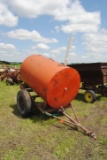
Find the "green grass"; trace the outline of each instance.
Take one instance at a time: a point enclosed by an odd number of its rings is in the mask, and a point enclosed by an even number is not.
[[[79,129],[78,130],[74,127],[61,124],[58,120],[46,116],[40,113],[35,113],[30,117],[26,119],[22,118],[19,113],[17,109],[16,100],[17,93],[19,90],[19,85],[7,86],[4,80],[2,83],[0,80],[0,160],[59,160],[105,160],[107,155],[107,97],[98,97],[96,101],[93,104],[85,103],[83,97],[83,91],[80,91],[76,98],[71,102],[79,119],[82,125],[96,134],[97,138],[98,139],[94,140],[87,136]],[[66,111],[72,118],[73,116],[72,109],[68,108]]]

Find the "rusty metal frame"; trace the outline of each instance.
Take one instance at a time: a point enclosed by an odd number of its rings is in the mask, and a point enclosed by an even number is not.
[[[48,116],[55,118],[61,122],[62,124],[66,124],[73,125],[79,128],[88,136],[94,139],[96,139],[96,135],[84,127],[83,126],[80,122],[76,114],[72,105],[70,103],[70,106],[74,115],[75,119],[70,116],[66,113],[64,108],[62,107],[59,109],[62,114],[66,117],[68,118],[68,120],[64,119],[61,118],[51,113],[52,111],[56,111],[52,109],[48,110],[44,110],[43,106],[39,106],[37,107],[40,112],[47,115]]]

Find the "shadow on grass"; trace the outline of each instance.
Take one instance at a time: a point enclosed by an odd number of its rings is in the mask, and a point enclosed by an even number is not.
[[[34,123],[37,122],[42,121],[46,121],[52,118],[54,118],[49,116],[48,116],[42,113],[35,107],[33,107],[33,109],[30,115],[28,115],[30,116],[26,118],[29,119],[27,118],[31,119]],[[27,119],[25,118],[23,118],[19,112],[16,104],[12,105],[9,107],[13,109],[13,114],[19,118],[23,119]]]
[[[35,108],[33,112],[27,119],[29,119],[34,123],[39,122],[43,124],[44,122],[49,120],[54,118],[41,113],[40,111]],[[62,126],[60,122],[58,123],[54,123],[54,122],[53,120],[52,124],[54,127],[59,129],[63,128],[64,124],[68,129],[68,130],[72,130],[76,132],[80,131],[82,133],[84,132],[81,130],[79,130],[79,128],[71,123],[72,124],[63,123],[63,124]],[[21,119],[25,119],[27,118],[22,118],[17,108],[17,105],[15,104],[10,106],[13,110],[13,114],[19,118]],[[62,114],[60,114],[56,116],[64,117],[61,119],[65,119],[65,116]],[[50,124],[50,121],[49,122]]]

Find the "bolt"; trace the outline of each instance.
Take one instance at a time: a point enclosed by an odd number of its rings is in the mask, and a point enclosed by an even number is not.
[[[68,90],[66,86],[64,89],[66,92]]]

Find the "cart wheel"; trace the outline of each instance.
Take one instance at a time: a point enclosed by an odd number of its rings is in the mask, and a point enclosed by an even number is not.
[[[95,92],[91,90],[87,90],[84,94],[84,98],[86,102],[92,103],[96,100],[96,96]]]
[[[14,83],[13,79],[11,78],[7,78],[6,80],[6,84],[9,85],[13,85]]]
[[[27,118],[29,116],[30,116],[32,106],[32,102],[29,92],[27,90],[23,89],[24,90],[19,91],[17,95],[17,106],[20,113],[22,117]]]

